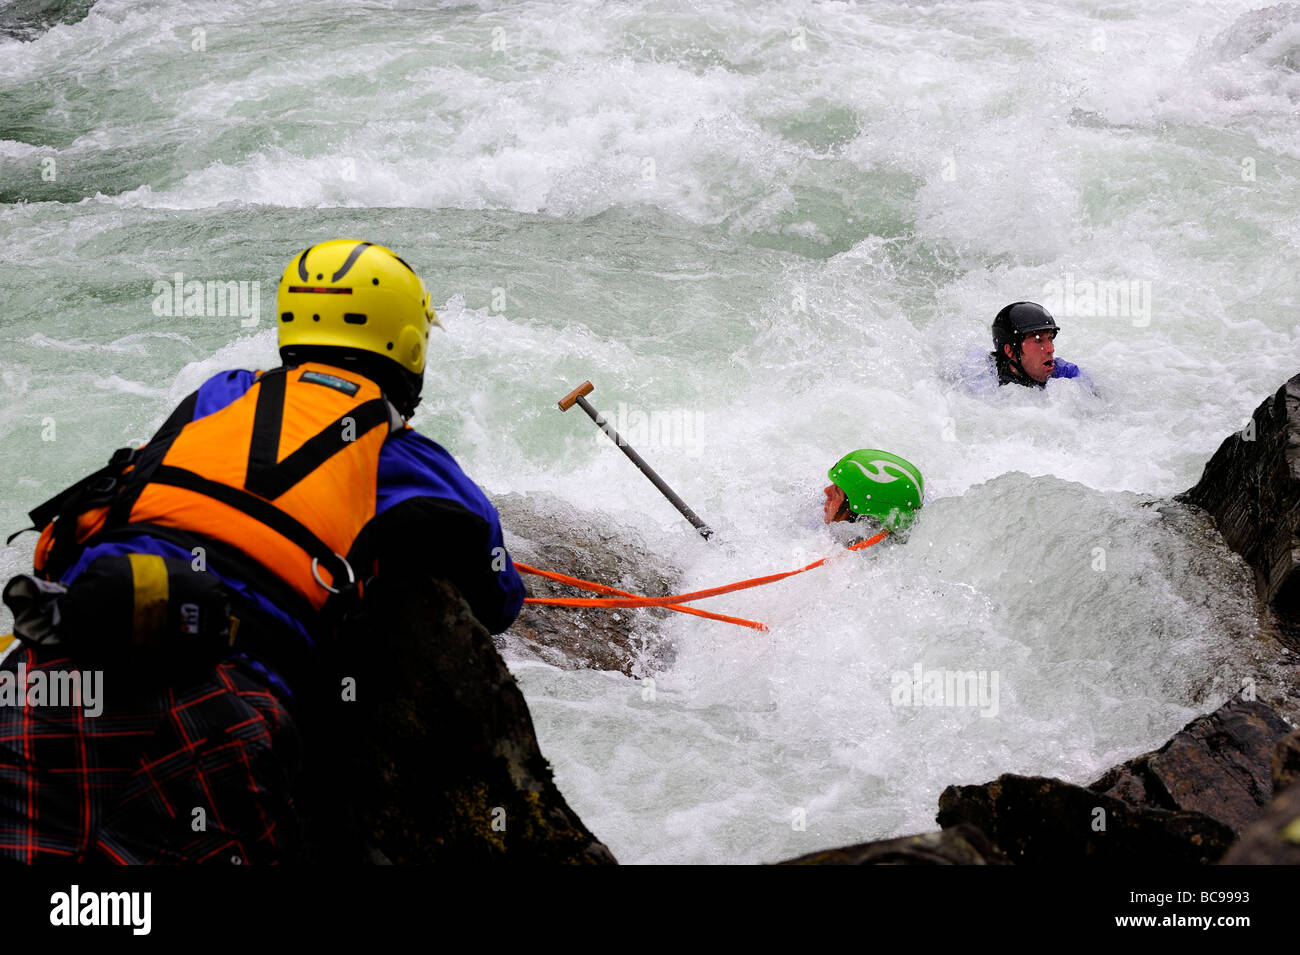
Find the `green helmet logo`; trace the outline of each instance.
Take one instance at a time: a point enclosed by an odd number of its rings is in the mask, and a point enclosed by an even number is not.
[[[902,530],[910,525],[923,500],[923,480],[918,469],[908,461],[892,453],[876,449],[858,449],[844,456],[828,472],[829,479],[843,490],[854,514],[874,517],[885,528],[892,531]]]

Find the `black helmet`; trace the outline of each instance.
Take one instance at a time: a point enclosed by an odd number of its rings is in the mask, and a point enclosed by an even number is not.
[[[1018,351],[1020,345],[1026,335],[1036,332],[1050,329],[1059,332],[1059,327],[1050,313],[1043,306],[1030,302],[1015,302],[1003,308],[994,319],[992,329],[995,352],[1000,354],[1004,345],[1011,345]]]

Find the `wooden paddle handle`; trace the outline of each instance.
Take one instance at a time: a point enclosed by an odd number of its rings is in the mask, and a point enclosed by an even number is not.
[[[575,404],[579,397],[584,397],[589,394],[594,390],[594,386],[590,380],[588,380],[563,398],[558,402],[558,406],[561,411],[566,411]]]

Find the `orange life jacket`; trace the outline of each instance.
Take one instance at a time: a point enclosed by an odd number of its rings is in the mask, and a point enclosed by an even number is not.
[[[76,514],[76,542],[83,545],[98,532],[136,524],[175,529],[236,549],[273,574],[314,609],[321,610],[332,594],[352,588],[354,574],[346,559],[363,527],[375,516],[379,452],[389,435],[405,426],[402,417],[372,381],[351,371],[316,363],[260,373],[252,386],[240,397],[218,411],[193,421],[197,393],[186,399],[148,445],[132,458],[109,502]],[[60,532],[62,517],[45,528],[36,550],[36,571],[41,573]]]

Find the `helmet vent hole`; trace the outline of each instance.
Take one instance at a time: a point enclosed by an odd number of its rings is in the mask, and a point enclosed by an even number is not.
[[[379,279],[377,278],[372,278],[372,284],[377,286],[378,284],[379,286]]]
[[[313,321],[315,321],[319,322],[320,318],[319,314],[313,314]]]
[[[367,315],[358,313],[345,313],[343,317],[346,324],[362,325],[367,323]]]
[[[318,281],[323,279],[323,273],[318,273],[317,275],[317,279]]]
[[[290,322],[294,320],[294,313],[289,311],[281,313],[281,322]]]
[[[392,342],[388,342],[386,348],[387,346],[387,350],[392,351],[394,347],[394,343]]]

